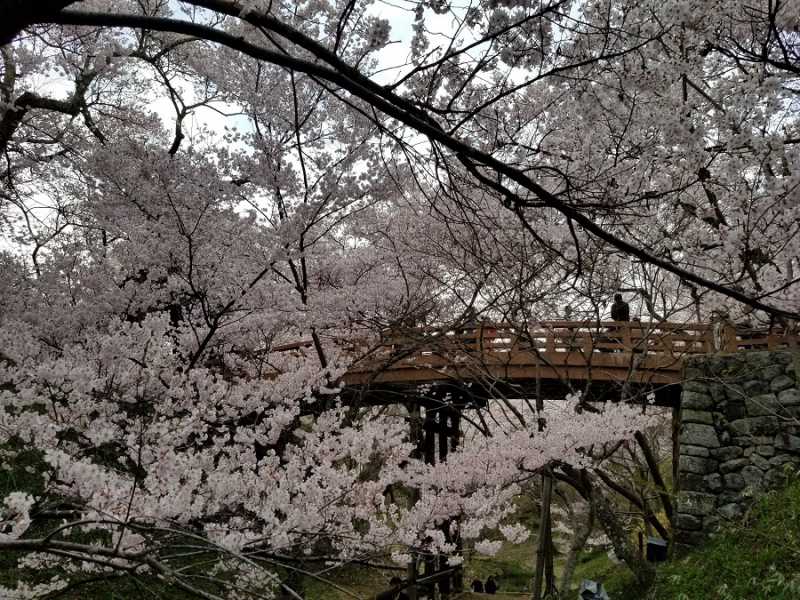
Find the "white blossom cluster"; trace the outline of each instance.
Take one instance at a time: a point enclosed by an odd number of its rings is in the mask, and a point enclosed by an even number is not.
[[[13,540],[17,539],[27,530],[31,523],[30,510],[35,501],[31,495],[20,491],[12,491],[3,500],[4,507],[0,510],[0,540]]]
[[[19,582],[16,586],[12,588],[0,586],[0,599],[5,600],[34,600],[49,596],[69,586],[68,581],[54,576],[49,582],[31,585],[24,582]]]
[[[369,23],[366,43],[369,49],[378,49],[384,47],[388,42],[391,29],[389,21],[385,19],[373,18]]]
[[[216,11],[206,3],[91,0],[78,9],[157,20],[155,29],[39,24],[3,49],[0,150],[4,158],[0,211],[0,458],[11,469],[33,454],[37,490],[12,489],[0,499],[0,552],[25,538],[35,520],[68,500],[72,517],[47,543],[88,536],[97,541],[58,561],[64,571],[136,568],[152,575],[161,540],[180,532],[220,554],[220,578],[264,554],[335,562],[381,553],[404,565],[421,552],[444,552],[458,565],[456,534],[471,548],[490,555],[530,534],[512,520],[520,482],[553,462],[592,469],[588,448],[623,439],[648,426],[648,419],[626,404],[607,404],[599,415],[576,414],[572,395],[563,412],[548,408],[546,431],[537,432],[530,418],[486,436],[474,436],[437,465],[415,458],[410,413],[371,406],[373,386],[347,387],[345,375],[379,357],[387,370],[488,379],[478,355],[449,352],[447,327],[459,329],[470,314],[524,325],[561,316],[564,307],[603,320],[607,299],[624,289],[645,321],[709,321],[712,311],[786,331],[800,308],[800,125],[797,101],[798,1],[741,3],[734,0],[485,0],[464,6],[441,0],[404,3],[414,34],[384,53],[394,26],[371,0],[237,0]],[[56,591],[60,581],[38,590],[24,585],[0,593],[15,598]],[[21,569],[36,570],[48,557],[45,546],[20,559]],[[195,38],[169,29],[173,19],[191,20]],[[271,593],[270,569],[245,582]],[[413,506],[391,495],[394,489],[419,494]],[[421,343],[426,352],[410,359],[406,344]]]

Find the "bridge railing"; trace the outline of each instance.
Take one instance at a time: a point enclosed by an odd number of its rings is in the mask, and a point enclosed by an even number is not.
[[[527,327],[501,322],[484,322],[464,325],[454,328],[418,328],[384,333],[383,347],[390,352],[413,347],[417,353],[428,354],[444,351],[459,351],[477,353],[504,353],[516,350],[525,350],[551,353],[574,352],[590,353],[597,352],[656,353],[675,356],[723,351],[730,352],[740,350],[798,348],[798,335],[790,335],[778,330],[754,329],[738,329],[729,325],[718,326],[709,324],[661,322],[569,321],[553,320],[533,323]]]
[[[728,324],[711,324],[633,321],[629,322],[548,320],[535,322],[526,326],[504,322],[488,322],[466,323],[456,327],[422,327],[383,331],[379,345],[371,352],[374,358],[404,353],[419,356],[447,353],[483,354],[488,355],[522,351],[545,353],[618,353],[665,354],[675,358],[687,355],[721,351],[795,349],[800,346],[797,334],[774,329],[738,328]],[[312,346],[310,339],[272,347],[274,351],[301,351]],[[347,339],[340,344],[356,352],[359,346],[370,346],[366,341]]]

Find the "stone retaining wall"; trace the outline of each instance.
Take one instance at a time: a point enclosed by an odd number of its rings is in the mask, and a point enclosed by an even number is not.
[[[780,485],[786,480],[786,469],[800,465],[800,353],[787,351],[751,351],[732,354],[699,356],[688,360],[685,367],[679,415],[680,425],[678,468],[678,492],[675,520],[675,540],[678,545],[697,545],[722,522],[740,517],[753,497],[766,489]]]

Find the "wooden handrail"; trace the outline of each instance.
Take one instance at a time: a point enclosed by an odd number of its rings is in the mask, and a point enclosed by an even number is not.
[[[732,352],[741,350],[791,348],[798,348],[798,335],[773,329],[736,328],[727,324],[722,326],[703,323],[588,321],[549,320],[531,323],[527,325],[490,321],[463,323],[453,327],[434,327],[430,326],[383,331],[383,340],[377,345],[381,352],[390,354],[406,348],[412,351],[411,357],[444,352],[465,352],[472,355],[508,353],[514,351],[532,351],[550,354],[609,352],[660,354],[674,357],[718,351]],[[272,350],[278,352],[297,350],[313,345],[309,339],[274,346]],[[357,348],[358,342],[342,339],[342,344]]]

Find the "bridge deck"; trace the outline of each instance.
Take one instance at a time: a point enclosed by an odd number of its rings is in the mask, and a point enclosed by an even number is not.
[[[671,323],[546,321],[527,328],[501,323],[484,323],[458,330],[423,328],[406,331],[401,335],[387,335],[383,343],[370,354],[353,365],[344,378],[346,384],[431,382],[435,381],[491,378],[505,381],[525,379],[555,379],[667,384],[680,382],[683,359],[687,356],[718,351],[727,352],[764,349],[798,348],[798,336],[776,331],[746,330],[700,324]]]
[[[485,395],[513,393],[536,386],[562,396],[572,386],[589,386],[596,397],[609,397],[625,383],[641,390],[655,390],[680,382],[684,357],[697,354],[800,347],[798,335],[776,330],[739,329],[729,326],[689,323],[653,322],[596,322],[560,321],[541,321],[528,327],[506,323],[485,323],[465,324],[455,329],[425,327],[385,333],[378,344],[346,342],[357,358],[342,380],[351,393],[371,389],[373,398],[408,393],[418,384],[477,384]],[[312,345],[310,340],[275,347],[276,351],[303,352]]]

